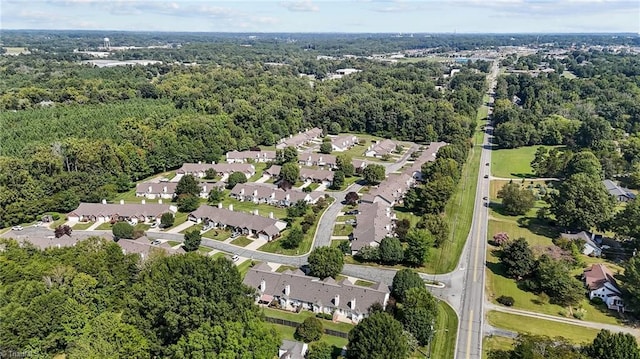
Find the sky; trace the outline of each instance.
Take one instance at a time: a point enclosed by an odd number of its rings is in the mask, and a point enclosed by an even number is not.
[[[504,33],[614,32],[640,32],[640,0],[373,0],[283,0],[279,1],[261,0],[247,1],[171,0],[0,0],[0,29],[59,29],[210,32],[342,32],[365,33],[375,32],[394,33]]]

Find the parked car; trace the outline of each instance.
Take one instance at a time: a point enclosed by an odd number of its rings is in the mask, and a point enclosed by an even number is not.
[[[485,180],[486,179],[489,178],[489,175],[484,175]]]
[[[11,229],[14,231],[22,231],[24,228],[21,226],[13,226]]]
[[[345,212],[345,215],[356,215],[360,213],[359,210],[352,210]]]
[[[150,226],[150,228],[154,228],[158,227],[158,223],[157,222],[153,222]]]
[[[236,262],[237,261],[239,260],[239,256],[237,255],[233,255],[232,257],[232,261]]]
[[[356,224],[356,220],[354,219],[349,219],[345,221],[345,224],[349,224],[354,225]]]
[[[233,232],[231,235],[231,238],[234,239],[240,236],[241,233],[237,232]]]
[[[159,240],[155,240],[151,242],[151,245],[160,245],[162,242]]]

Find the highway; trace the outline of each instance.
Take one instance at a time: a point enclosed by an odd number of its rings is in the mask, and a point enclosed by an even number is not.
[[[476,199],[474,205],[474,215],[471,228],[460,263],[468,263],[464,269],[462,300],[459,313],[459,325],[456,346],[456,359],[482,358],[482,342],[484,330],[484,292],[486,252],[487,248],[488,201],[483,198],[489,198],[489,185],[491,154],[490,135],[491,127],[486,125],[481,149],[480,166],[476,191]],[[498,71],[498,65],[495,61],[492,70],[488,77],[489,85],[489,95],[494,93]],[[492,98],[489,102],[493,102]]]

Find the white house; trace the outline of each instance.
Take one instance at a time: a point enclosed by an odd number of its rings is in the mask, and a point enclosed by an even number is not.
[[[316,277],[307,276],[299,269],[294,271],[288,270],[281,273],[274,272],[268,264],[262,263],[250,269],[243,280],[244,284],[256,290],[256,299],[259,303],[267,305],[274,301],[278,301],[283,309],[294,311],[300,309],[310,310],[316,313],[324,313],[352,320],[354,322],[358,322],[368,315],[368,309],[375,303],[379,303],[385,308],[389,299],[389,290],[387,286],[381,283],[376,283],[370,287],[365,287],[353,284],[347,279],[343,279],[337,282],[331,277],[322,280]]]
[[[373,157],[380,158],[386,155],[390,155],[395,151],[397,146],[395,142],[389,139],[385,139],[372,145],[365,151],[364,155],[368,157]]]
[[[109,204],[104,201],[101,203],[82,203],[73,211],[69,213],[67,217],[70,222],[96,222],[119,221],[128,221],[134,223],[150,223],[155,222],[159,223],[163,213],[171,213],[175,214],[177,211],[177,207],[164,204],[145,204],[143,199],[141,204],[125,204],[123,200],[118,204]]]
[[[332,150],[339,152],[345,151],[358,144],[358,140],[356,136],[352,135],[341,135],[336,137],[332,137],[331,140]]]
[[[609,309],[624,312],[624,306],[620,289],[619,289],[612,273],[604,264],[594,264],[583,272],[583,278],[589,291],[589,298],[592,299],[597,297],[602,299]]]

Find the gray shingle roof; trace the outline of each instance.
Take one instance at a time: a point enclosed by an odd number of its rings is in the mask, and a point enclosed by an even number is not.
[[[306,276],[300,271],[286,271],[281,273],[273,272],[269,266],[255,266],[249,270],[244,279],[244,284],[255,289],[261,294],[271,295],[275,297],[284,297],[309,303],[338,308],[348,311],[354,311],[360,313],[366,313],[371,304],[378,303],[385,305],[388,298],[389,291],[387,287],[377,283],[372,287],[363,287],[350,283],[347,279],[337,282],[331,278],[321,280],[316,277]],[[264,279],[265,286],[264,292],[260,292],[260,285]],[[289,295],[285,296],[285,289],[289,285]],[[339,303],[334,303],[337,297]]]
[[[170,208],[170,206],[165,204],[113,204],[91,203],[81,203],[78,208],[68,214],[71,216],[75,215],[88,217],[93,216],[97,217],[100,216],[110,217],[114,216],[129,217],[159,217],[164,213],[170,212],[175,213]]]
[[[190,213],[190,217],[201,219],[208,219],[215,222],[238,228],[246,228],[258,232],[273,233],[273,228],[269,228],[273,226],[284,229],[287,223],[266,217],[234,211],[223,208],[214,207],[207,205],[202,205],[195,211]]]

